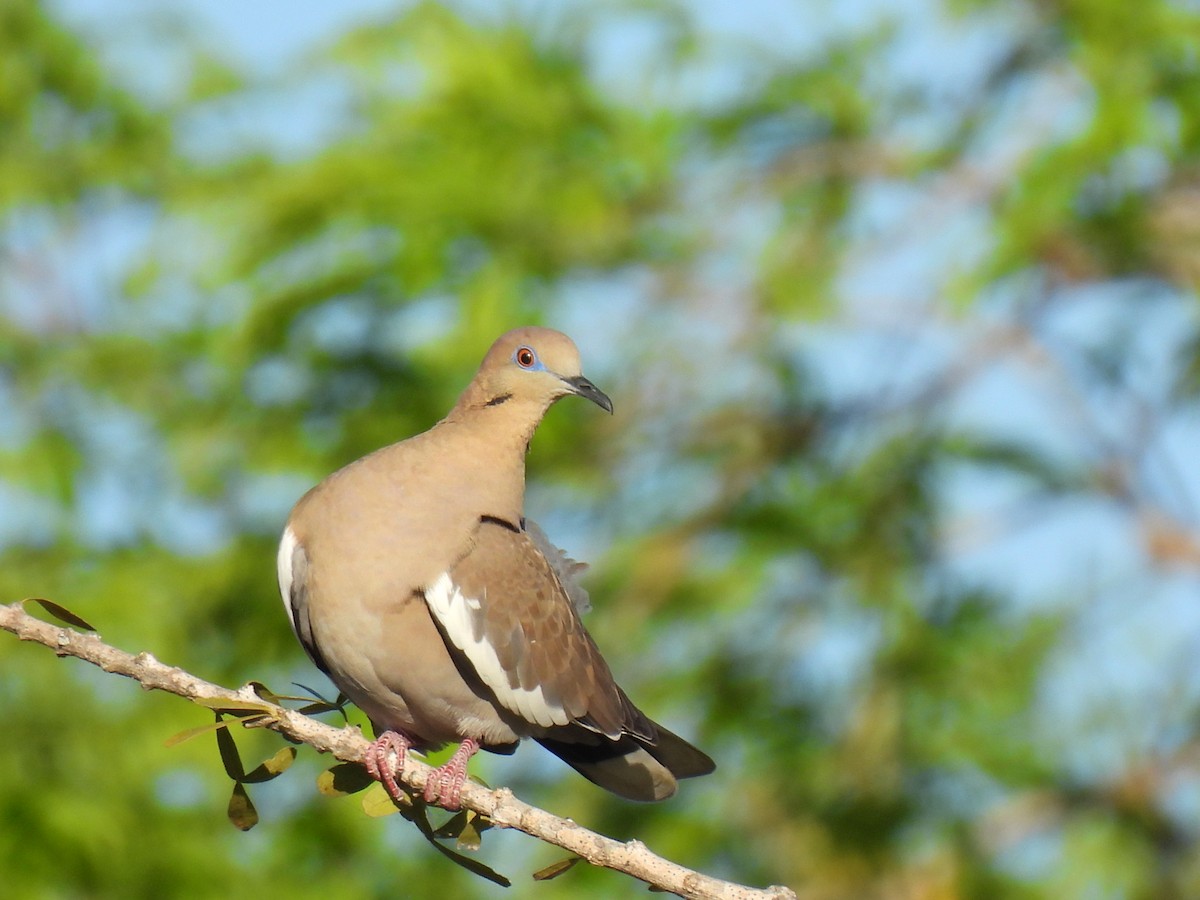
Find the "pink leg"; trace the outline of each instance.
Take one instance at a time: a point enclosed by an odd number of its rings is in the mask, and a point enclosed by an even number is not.
[[[364,757],[364,764],[370,776],[382,783],[390,797],[400,806],[410,801],[396,779],[396,774],[403,771],[406,755],[412,744],[408,738],[396,731],[386,731],[371,744]],[[394,765],[389,763],[387,756],[395,752],[396,760]]]
[[[428,803],[437,804],[451,811],[458,810],[461,805],[461,794],[467,779],[468,761],[479,749],[478,741],[469,738],[464,740],[449,760],[443,765],[431,773],[425,785],[424,796]]]

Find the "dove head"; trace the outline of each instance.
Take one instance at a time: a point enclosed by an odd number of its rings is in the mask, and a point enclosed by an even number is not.
[[[611,413],[613,408],[610,399],[582,374],[579,352],[573,341],[566,335],[550,329],[535,327],[525,327],[509,331],[496,340],[486,355],[474,380],[460,401],[460,407],[485,408],[503,406],[512,401],[514,406],[538,409],[538,416],[559,398],[572,394],[586,398]]]

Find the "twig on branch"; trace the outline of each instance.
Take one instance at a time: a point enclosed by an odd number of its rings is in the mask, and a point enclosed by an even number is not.
[[[289,709],[264,701],[249,684],[233,691],[197,677],[177,667],[165,665],[146,652],[133,655],[107,644],[97,636],[48,623],[25,612],[21,603],[0,606],[0,627],[23,640],[42,643],[60,656],[71,656],[90,662],[105,671],[135,679],[144,688],[161,690],[195,701],[223,700],[263,708],[265,717],[256,723],[346,762],[361,763],[369,743],[355,726],[336,728]],[[656,855],[639,841],[619,842],[518,800],[506,787],[494,790],[468,782],[462,793],[462,806],[488,817],[496,826],[513,828],[574,853],[591,864],[626,873],[664,891],[699,900],[794,900],[796,894],[783,886],[755,889],[707,876]],[[400,779],[419,794],[432,768],[409,755]]]

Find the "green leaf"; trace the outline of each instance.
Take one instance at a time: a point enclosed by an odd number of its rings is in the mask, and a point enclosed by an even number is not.
[[[340,708],[350,701],[345,694],[340,692],[337,698],[331,701],[319,692],[303,683],[293,682],[293,685],[305,691],[309,696],[295,699],[315,699],[323,703],[329,704],[331,707]]]
[[[280,701],[284,699],[303,699],[297,698],[283,697],[274,693],[263,683],[252,679],[248,684],[257,696],[270,703],[280,705]]]
[[[36,603],[45,611],[55,618],[64,623],[88,632],[95,632],[95,628],[85,620],[56,602],[43,598],[27,598],[22,601],[22,608],[27,603]]]
[[[216,731],[216,738],[220,755],[226,772],[230,778],[236,782],[240,782],[245,778],[245,773],[235,741],[226,727]],[[219,722],[221,713],[216,713]]]
[[[308,693],[309,697],[296,697],[287,699],[306,700],[316,697],[316,701],[299,708],[299,712],[305,715],[316,715],[334,711],[340,712],[347,723],[350,722],[344,709],[350,699],[343,693],[339,693],[335,700],[329,700],[315,690],[300,683],[292,682],[295,686]]]
[[[322,701],[307,704],[297,710],[301,714],[309,716],[322,714],[328,712],[342,712],[344,715],[344,708],[341,706]]]
[[[324,771],[318,776],[317,785],[319,792],[327,796],[343,796],[359,792],[376,783],[366,771],[362,765],[355,763],[341,763]]]
[[[582,857],[576,855],[572,855],[549,865],[532,874],[532,879],[539,881],[546,881],[558,877],[571,869],[577,864],[582,861]]]
[[[243,784],[250,783],[262,783],[272,780],[289,768],[295,760],[297,752],[295,747],[285,747],[240,779]]]
[[[455,838],[458,849],[462,850],[477,851],[481,845],[481,834],[494,825],[489,818],[469,810],[461,810],[432,832],[436,838]]]
[[[452,837],[457,838],[468,822],[469,810],[461,810],[433,831],[434,836],[440,838],[448,838]]]
[[[413,822],[433,847],[449,859],[464,868],[494,883],[507,887],[511,885],[509,879],[482,863],[454,851],[439,842],[427,814],[428,807],[422,803],[405,812],[405,818]]]
[[[235,827],[242,831],[247,831],[258,823],[259,816],[243,784],[235,781],[227,810],[228,818]]]
[[[431,839],[431,844],[442,854],[464,868],[486,879],[504,887],[511,887],[511,881],[488,866],[478,861],[462,855]]]
[[[260,681],[253,680],[247,683],[253,689],[254,693],[265,701],[279,706],[283,705],[285,701],[306,703],[312,700],[312,696],[283,695],[277,694]],[[322,704],[327,705],[332,709],[340,708],[339,704],[319,698]]]

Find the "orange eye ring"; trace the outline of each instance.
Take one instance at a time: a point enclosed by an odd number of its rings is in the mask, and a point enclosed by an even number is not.
[[[528,347],[522,346],[514,353],[514,358],[518,365],[527,369],[532,368],[536,362],[536,356],[532,349]]]

